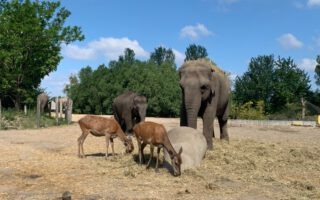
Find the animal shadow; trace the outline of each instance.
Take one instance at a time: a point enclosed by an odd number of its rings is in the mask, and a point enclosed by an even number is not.
[[[159,163],[159,169],[160,169],[164,168],[168,170],[169,173],[173,175],[174,173],[173,169],[170,163],[163,159],[163,161],[160,160]],[[145,157],[145,161],[143,162],[141,166],[145,166],[146,167],[148,162],[150,158],[150,154],[145,154],[144,157]],[[156,163],[156,157],[153,157],[151,161],[151,164],[149,169],[155,169]],[[137,154],[133,154],[132,156],[134,161],[139,165],[140,164],[139,159],[139,155]]]
[[[84,156],[89,157],[105,157],[105,153],[94,153],[90,154],[87,154]],[[110,154],[109,152],[108,157],[112,157],[113,156],[111,152]],[[116,152],[114,156],[118,156],[118,155]]]

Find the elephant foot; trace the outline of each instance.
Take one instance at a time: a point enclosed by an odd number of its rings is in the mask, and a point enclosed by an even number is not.
[[[221,135],[220,139],[223,140],[227,141],[228,143],[229,141],[229,136],[227,135]]]
[[[213,149],[213,145],[211,144],[212,145],[208,145],[207,150],[212,151]]]

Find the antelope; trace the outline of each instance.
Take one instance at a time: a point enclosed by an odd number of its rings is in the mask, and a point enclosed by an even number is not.
[[[162,147],[166,149],[170,156],[173,169],[173,176],[177,176],[181,175],[181,164],[182,162],[181,157],[182,149],[181,147],[178,153],[176,153],[167,135],[167,132],[165,128],[162,124],[151,122],[141,122],[133,127],[133,131],[136,137],[139,149],[139,160],[140,166],[144,160],[144,156],[143,151],[146,145],[150,143],[150,158],[147,165],[147,170],[150,166],[153,155],[154,146],[158,147],[157,148],[157,157],[155,170],[158,172],[159,155]]]
[[[87,115],[79,120],[79,125],[82,131],[81,135],[78,139],[78,156],[81,158],[85,157],[83,149],[83,145],[84,141],[89,134],[90,133],[95,136],[105,136],[106,142],[106,152],[105,157],[107,160],[108,156],[109,141],[111,142],[112,152],[113,157],[114,155],[114,146],[113,139],[117,137],[123,142],[126,148],[126,153],[131,153],[134,149],[133,143],[131,138],[125,135],[118,123],[115,119],[109,118],[100,117],[91,115]]]

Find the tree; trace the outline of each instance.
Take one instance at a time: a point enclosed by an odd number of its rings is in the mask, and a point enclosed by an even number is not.
[[[159,67],[162,63],[167,62],[174,64],[175,58],[175,56],[173,52],[170,48],[168,49],[167,49],[163,47],[159,47],[155,49],[154,52],[152,52],[150,56],[150,60],[155,62]]]
[[[191,44],[190,46],[189,44],[189,48],[188,46],[185,53],[186,56],[185,61],[190,60],[196,60],[200,58],[207,58],[208,54],[207,55],[207,51],[205,47],[199,45]]]
[[[319,87],[320,85],[320,55],[318,55],[316,60],[317,64],[315,67],[315,75],[316,83]]]
[[[178,116],[180,109],[181,100],[180,96],[179,79],[178,73],[175,67],[169,62],[164,62],[159,66],[154,62],[147,61],[145,62],[133,59],[133,64],[126,61],[129,56],[126,56],[129,51],[125,50],[124,55],[121,55],[117,61],[111,61],[108,67],[101,65],[95,71],[90,67],[82,68],[76,78],[72,77],[70,79],[70,84],[67,86],[69,95],[74,101],[75,111],[81,113],[112,114],[112,105],[114,98],[127,90],[130,90],[146,96],[148,100],[148,116]]]
[[[270,111],[271,107],[271,97],[272,95],[274,67],[275,63],[273,54],[268,56],[259,56],[255,58],[252,58],[249,64],[248,71],[244,73],[244,75],[236,78],[234,86],[234,98],[237,103],[242,105],[250,101],[255,103],[261,100],[265,103],[265,110],[266,112]]]
[[[259,56],[256,58],[252,58],[247,72],[245,72],[243,76],[236,78],[233,94],[235,102],[239,105],[243,105],[248,102],[252,102],[253,107],[258,102],[262,100],[265,105],[264,109],[266,113],[274,113],[282,111],[290,105],[300,103],[300,98],[308,96],[310,89],[310,81],[308,75],[303,70],[299,69],[291,58],[279,58],[275,60],[273,54],[268,56]]]
[[[308,94],[310,89],[310,80],[307,74],[304,70],[299,69],[292,59],[290,57],[286,59],[279,57],[275,63],[275,67],[273,79],[274,86],[273,87],[272,106],[274,111],[278,111],[285,108],[287,104],[292,103],[300,103],[300,99]]]
[[[65,8],[60,6],[60,2],[45,1],[17,0],[8,1],[2,0],[0,3],[0,63],[2,74],[0,78],[1,95],[6,96],[11,99],[18,111],[21,104],[31,93],[36,93],[43,78],[51,72],[56,70],[59,63],[62,58],[60,52],[62,43],[69,43],[78,40],[84,39],[80,28],[76,26],[65,26],[64,23],[71,13]]]

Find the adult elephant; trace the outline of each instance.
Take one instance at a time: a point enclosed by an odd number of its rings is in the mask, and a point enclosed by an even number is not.
[[[147,106],[147,100],[145,96],[137,94],[137,93],[129,91],[127,91],[115,98],[112,106],[115,119],[117,120],[121,127],[124,132],[132,134],[132,129],[134,125],[142,121],[145,121]]]
[[[40,109],[40,113],[44,113],[44,109],[47,107],[49,107],[48,104],[49,97],[48,96],[46,93],[40,93],[37,97],[37,103]]]
[[[205,59],[186,61],[179,70],[180,80],[180,84],[182,91],[182,101],[180,121],[180,126],[188,126],[197,129],[197,116],[201,117],[203,120],[203,133],[206,139],[208,149],[213,149],[212,138],[214,135],[214,129],[213,125],[215,117],[218,118],[220,129],[220,138],[222,139],[229,140],[227,128],[229,95],[230,91],[228,81],[226,77],[220,73],[217,73],[212,66],[211,62]]]

